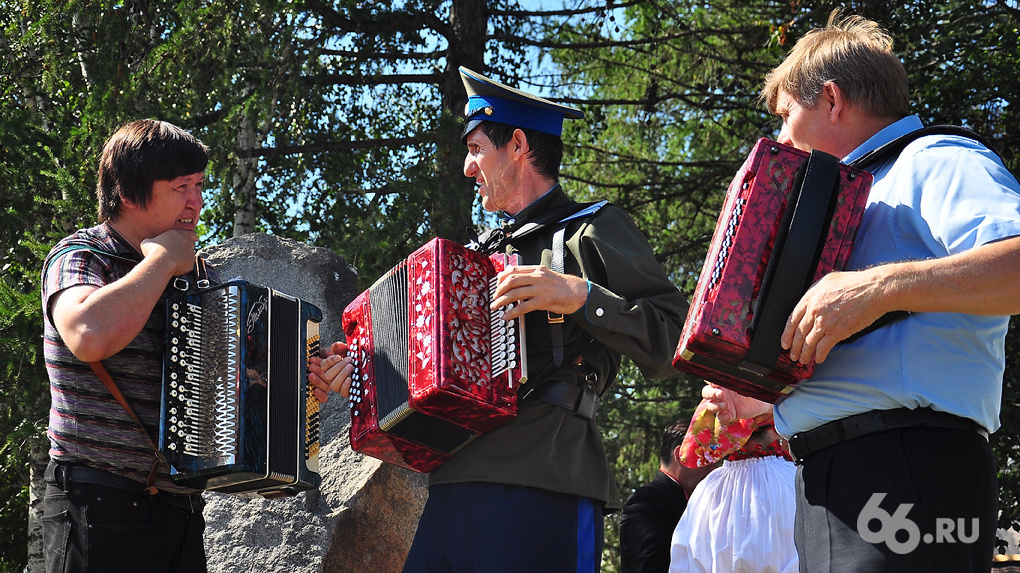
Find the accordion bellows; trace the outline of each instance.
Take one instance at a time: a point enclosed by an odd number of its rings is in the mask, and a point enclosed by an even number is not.
[[[171,464],[171,479],[178,485],[224,493],[259,495],[267,498],[292,495],[318,486],[319,406],[307,380],[309,358],[318,355],[321,312],[316,306],[261,285],[238,280],[191,292],[175,292],[167,299],[167,344],[164,363],[159,448]]]
[[[522,320],[503,321],[502,312],[489,310],[496,274],[514,261],[503,255],[488,255],[470,250],[450,241],[436,238],[415,251],[350,303],[343,313],[343,326],[355,370],[351,393],[351,445],[354,450],[415,471],[427,472],[443,463],[474,438],[510,421],[517,413],[517,386],[526,379]]]
[[[872,181],[871,173],[838,163],[837,158],[817,152],[807,153],[762,137],[730,184],[694,295],[674,360],[674,366],[708,381],[769,402],[775,402],[812,374],[815,366],[791,361],[787,352],[780,349],[779,335],[793,308],[810,285],[829,272],[844,269],[851,252],[853,240],[865,208]],[[763,353],[768,360],[758,360]]]

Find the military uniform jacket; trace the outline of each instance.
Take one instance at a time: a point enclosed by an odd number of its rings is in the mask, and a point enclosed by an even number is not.
[[[556,380],[580,385],[585,375],[573,364],[580,354],[586,371],[597,375],[599,389],[604,391],[617,376],[622,354],[632,359],[650,379],[678,374],[671,364],[687,311],[687,302],[658,263],[647,240],[626,213],[610,204],[591,216],[566,222],[564,272],[587,279],[591,284],[586,305],[564,319],[564,364],[554,366],[550,327],[546,312],[532,312],[525,316],[529,380],[519,390],[518,415],[508,423],[474,440],[429,476],[431,485],[479,481],[523,486],[593,498],[613,509],[620,508],[620,499],[607,462],[599,431],[594,422],[528,394]],[[521,264],[552,266],[552,237],[558,225],[552,224],[539,231],[506,241],[499,250],[520,255]],[[516,216],[507,233],[571,202],[559,185]]]

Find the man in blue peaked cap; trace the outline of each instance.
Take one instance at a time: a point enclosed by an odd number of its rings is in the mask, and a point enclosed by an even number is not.
[[[621,507],[596,422],[598,400],[617,376],[622,354],[631,358],[649,378],[676,374],[671,363],[688,305],[656,260],[648,242],[625,212],[607,203],[581,204],[571,200],[557,182],[564,147],[560,137],[564,119],[582,119],[583,112],[515,89],[461,67],[461,76],[469,97],[463,141],[467,147],[463,173],[476,181],[483,208],[502,214],[504,224],[480,237],[481,250],[519,255],[522,265],[500,273],[493,307],[515,304],[505,318],[525,317],[529,379],[518,391],[518,415],[509,423],[479,437],[430,474],[429,496],[404,571],[446,571],[527,572],[599,571],[602,556],[603,514]]]

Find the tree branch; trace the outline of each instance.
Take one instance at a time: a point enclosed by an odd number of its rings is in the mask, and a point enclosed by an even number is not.
[[[347,33],[356,33],[366,35],[391,34],[402,31],[417,31],[424,25],[443,36],[448,40],[455,36],[451,26],[438,18],[434,13],[421,12],[392,11],[381,13],[376,18],[360,17],[356,19],[348,18],[321,0],[305,0],[305,4],[310,11],[318,15],[326,25]]]
[[[620,8],[625,8],[647,3],[647,0],[633,0],[629,2],[616,3],[609,7],[611,2],[607,0],[606,5],[589,7],[585,8],[541,11],[513,10],[495,10],[490,13],[494,16],[508,16],[525,18],[536,17],[544,18],[555,16],[574,16],[595,13],[601,13],[607,10],[614,10]]]
[[[344,50],[324,49],[319,52],[323,55],[351,58],[357,60],[366,60],[377,59],[394,61],[403,60],[438,60],[445,56],[446,49],[429,52],[364,52]]]
[[[371,76],[340,74],[318,74],[313,79],[323,79],[334,85],[368,86],[383,85],[395,85],[421,83],[428,84],[440,84],[444,77],[440,74],[414,74]]]
[[[431,138],[427,136],[411,137],[329,142],[320,144],[251,148],[237,150],[236,155],[240,158],[263,157],[270,157],[282,155],[309,154],[360,149],[371,149],[385,147],[402,147],[431,142]]]

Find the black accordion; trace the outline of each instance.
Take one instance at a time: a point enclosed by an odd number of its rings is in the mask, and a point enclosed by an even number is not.
[[[159,448],[169,461],[172,481],[180,486],[232,494],[257,494],[267,498],[293,495],[318,486],[319,404],[307,379],[309,359],[318,355],[321,311],[313,305],[264,286],[238,279],[212,287],[169,295],[167,302],[166,350],[164,362],[159,439]]]

